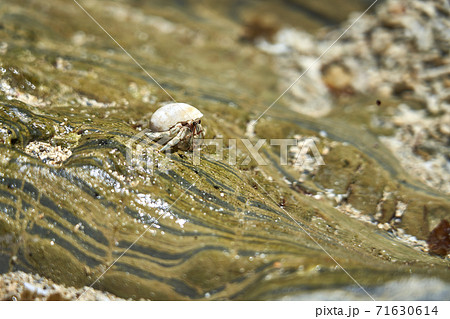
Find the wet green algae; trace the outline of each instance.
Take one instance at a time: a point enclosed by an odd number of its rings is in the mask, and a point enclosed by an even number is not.
[[[306,181],[302,187],[313,193],[330,189],[336,194],[348,194],[346,201],[355,208],[368,215],[374,216],[377,212],[381,211],[381,216],[377,216],[377,221],[381,223],[388,223],[395,218],[396,204],[400,202],[407,204],[407,210],[396,226],[421,239],[427,239],[430,232],[442,219],[448,217],[449,205],[448,197],[422,184],[411,176],[399,165],[390,152],[382,145],[378,141],[372,133],[332,117],[319,120],[312,119],[304,116],[300,119],[292,120],[287,116],[283,120],[279,117],[267,119],[258,124],[256,131],[258,136],[264,138],[280,138],[284,136],[292,137],[296,134],[320,138],[322,140],[317,146],[322,152],[324,145],[337,140],[340,144],[331,148],[328,154],[323,156],[326,165],[320,167],[315,175]],[[298,180],[298,173],[292,172],[287,172],[285,167],[282,173],[293,181]],[[384,192],[391,193],[387,200],[382,200]],[[323,130],[327,132],[328,137],[324,138],[319,135]]]
[[[9,11],[1,6],[3,34],[8,41],[8,50],[1,57],[2,76],[26,103],[6,98],[6,93],[0,93],[0,212],[0,268],[2,272],[20,270],[37,273],[61,283],[76,286],[90,285],[162,214],[170,213],[173,218],[162,218],[135,243],[93,286],[126,298],[167,299],[271,299],[315,289],[355,284],[317,244],[321,245],[363,286],[371,286],[411,273],[448,279],[448,261],[416,250],[375,226],[354,219],[336,210],[332,201],[314,199],[311,195],[331,188],[337,194],[351,193],[346,201],[366,214],[374,215],[384,190],[395,195],[382,204],[382,222],[391,221],[398,200],[409,205],[399,226],[419,238],[425,238],[438,221],[448,214],[449,200],[419,183],[402,170],[389,152],[381,146],[374,147],[376,132],[365,132],[332,115],[329,119],[316,120],[292,114],[280,104],[257,124],[255,132],[259,138],[292,138],[294,134],[317,137],[322,129],[329,134],[317,147],[334,140],[340,142],[324,158],[326,165],[304,183],[297,182],[298,174],[292,167],[279,165],[278,149],[265,145],[260,152],[269,165],[260,167],[254,160],[248,165],[240,165],[247,154],[239,141],[237,165],[230,165],[227,160],[217,160],[211,148],[204,149],[200,165],[193,165],[192,153],[156,154],[154,172],[133,167],[127,161],[127,147],[130,139],[146,126],[149,115],[168,97],[154,84],[80,12],[63,10],[63,5],[46,8],[53,16],[68,20],[66,25],[45,18],[46,14],[16,7]],[[136,25],[121,25],[123,29],[113,28],[114,33],[140,62],[149,54],[153,59],[145,66],[178,101],[188,101],[200,108],[205,115],[207,138],[235,138],[245,138],[245,126],[277,97],[276,77],[269,66],[270,58],[248,45],[233,41],[222,43],[223,38],[239,38],[239,24],[225,19],[207,32],[197,30],[204,22],[188,21],[177,12],[163,12],[171,21],[181,21],[198,32],[207,44],[196,44],[197,35],[166,34],[153,30],[145,41],[132,40],[123,35],[135,33]],[[36,140],[70,149],[73,154],[59,166],[51,166],[25,152],[25,147]],[[67,41],[78,28],[94,36],[95,40],[76,46]],[[362,108],[359,120],[364,122],[364,103],[358,103]],[[155,51],[144,46],[153,42]],[[110,18],[98,12],[99,18]],[[183,227],[176,220],[185,220]],[[144,139],[145,146],[153,143]]]
[[[317,201],[290,188],[281,181],[269,182],[255,170],[239,170],[222,162],[212,161],[207,153],[202,157],[200,165],[193,165],[189,153],[177,153],[170,155],[171,160],[164,170],[156,170],[153,176],[128,169],[126,159],[126,143],[135,131],[123,122],[95,119],[88,124],[66,114],[43,117],[33,113],[21,103],[3,101],[1,107],[2,124],[12,123],[11,130],[19,134],[2,145],[2,224],[3,247],[2,270],[32,270],[64,284],[77,286],[88,285],[143,232],[156,215],[154,209],[139,204],[138,194],[150,194],[153,199],[162,199],[171,206],[168,212],[187,221],[182,229],[171,219],[159,219],[155,235],[148,231],[94,286],[124,297],[162,299],[199,299],[208,294],[213,298],[259,299],[281,296],[285,293],[351,283],[349,279],[288,215],[292,215],[308,233],[336,258],[340,264],[363,284],[370,285],[410,272],[426,274],[432,269],[433,274],[446,274],[445,262],[414,250],[382,231],[353,219],[333,209],[329,203]],[[63,137],[53,129],[63,124],[68,127],[61,132],[77,132],[76,142],[71,142],[73,155],[59,168],[49,166],[23,152],[23,146],[33,140],[60,141]],[[367,199],[367,193],[356,194],[348,199],[354,204]],[[319,173],[315,183],[334,181],[325,173]],[[287,201],[282,210],[272,199],[279,199],[281,193]],[[23,119],[29,123],[40,123],[37,130],[27,130]],[[325,159],[330,167],[335,167],[330,153]],[[349,176],[337,168],[343,181]],[[84,230],[74,230],[77,223],[82,223]],[[122,182],[116,176],[124,176]],[[21,120],[14,114],[21,114]],[[270,166],[262,169],[270,171]]]

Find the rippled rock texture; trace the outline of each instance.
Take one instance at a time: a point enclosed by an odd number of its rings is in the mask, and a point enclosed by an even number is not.
[[[273,58],[244,39],[249,27],[242,16],[193,4],[185,7],[114,2],[105,6],[100,0],[81,3],[174,99],[195,105],[203,112],[207,139],[224,140],[224,159],[218,159],[214,147],[203,147],[198,163],[194,153],[178,151],[171,154],[144,152],[156,145],[143,134],[153,111],[171,98],[138,66],[75,4],[59,1],[49,7],[38,1],[8,2],[0,4],[0,73],[0,272],[21,271],[39,274],[61,284],[78,287],[89,286],[112,293],[122,298],[170,300],[201,299],[274,299],[327,288],[356,285],[348,273],[362,286],[369,287],[412,274],[449,280],[448,258],[429,255],[420,243],[440,221],[448,216],[449,202],[446,196],[422,184],[404,170],[388,150],[378,143],[377,136],[341,119],[315,119],[295,113],[280,100],[271,112],[255,124],[251,124],[278,96],[278,76],[271,66]],[[241,139],[249,138],[254,146],[258,138],[273,139],[313,137],[326,165],[300,170],[293,164],[283,165],[278,146],[263,145],[259,153],[265,165],[254,159],[247,161],[248,151]],[[352,100],[353,105],[366,108],[367,100]],[[229,139],[238,139],[235,148]],[[236,152],[236,163],[230,160]]]

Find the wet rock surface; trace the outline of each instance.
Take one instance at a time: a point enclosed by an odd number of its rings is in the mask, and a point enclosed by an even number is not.
[[[279,57],[261,51],[258,32],[251,33],[250,41],[241,39],[252,26],[247,5],[234,12],[193,4],[189,6],[119,2],[105,6],[94,0],[83,5],[145,69],[159,81],[160,88],[76,5],[68,9],[66,1],[56,1],[49,7],[38,1],[7,1],[0,5],[0,75],[0,272],[15,274],[22,271],[44,277],[58,284],[86,290],[86,285],[126,299],[178,300],[203,299],[272,299],[355,284],[326,252],[327,252],[364,287],[375,287],[394,279],[417,275],[449,281],[449,256],[430,255],[425,241],[442,219],[448,218],[450,204],[444,189],[431,187],[406,170],[377,136],[396,133],[393,127],[376,126],[365,128],[374,118],[390,119],[389,112],[397,109],[395,97],[381,101],[384,109],[368,105],[375,96],[362,96],[353,89],[348,67],[325,68],[324,98],[332,98],[336,92],[347,100],[332,100],[320,118],[296,113],[301,101],[280,100],[267,115],[252,123],[280,94],[278,87],[287,81],[278,72]],[[157,144],[144,136],[152,113],[170,99],[195,105],[202,113],[207,139],[224,140],[223,158],[219,158],[214,146],[204,145],[198,159],[193,152],[152,153]],[[286,155],[288,165],[284,165],[278,146],[267,143],[259,149],[263,164],[250,157],[243,138],[255,145],[258,139],[312,138],[326,165],[294,166],[300,147],[291,147]],[[304,15],[305,7],[315,10],[312,2],[303,1],[297,15]],[[300,28],[320,24],[314,16]],[[321,69],[311,75],[322,81]],[[283,24],[272,30],[283,33]]]
[[[315,37],[307,32],[289,28],[281,29],[274,37],[273,43],[260,41],[259,48],[276,56],[282,87],[288,87],[304,70],[310,69],[287,94],[291,102],[288,106],[295,111],[313,117],[339,117],[349,121],[353,118],[361,124],[363,117],[367,117],[366,128],[375,133],[397,158],[402,166],[426,184],[444,193],[450,194],[449,133],[450,117],[449,82],[450,70],[449,49],[450,7],[448,2],[443,0],[418,1],[390,0],[373,9],[373,13],[361,16],[357,13],[353,14],[342,27]],[[348,107],[349,97],[357,94],[369,95],[372,99],[370,103],[362,103],[355,107]],[[357,19],[357,24],[345,31]],[[312,64],[320,56],[320,60]],[[340,40],[334,43],[341,36]]]
[[[450,248],[450,223],[444,219],[432,230],[428,239],[428,243],[430,247],[430,252],[437,255],[446,257],[445,256],[449,254]]]

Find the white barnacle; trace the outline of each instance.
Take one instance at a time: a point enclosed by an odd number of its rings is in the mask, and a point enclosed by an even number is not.
[[[173,103],[162,106],[152,116],[150,120],[150,130],[153,132],[147,132],[146,135],[161,144],[165,144],[163,148],[159,151],[162,151],[175,146],[179,149],[184,150],[192,150],[193,146],[194,138],[202,138],[204,135],[204,131],[201,125],[201,119],[203,115],[198,109],[191,105],[184,103]]]

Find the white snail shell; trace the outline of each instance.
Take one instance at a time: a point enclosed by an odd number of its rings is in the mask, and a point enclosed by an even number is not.
[[[203,115],[198,109],[191,105],[184,103],[172,103],[163,106],[154,112],[150,120],[150,129],[154,132],[162,132],[170,130],[174,126],[179,123],[183,123],[191,121],[196,121],[203,117]]]

